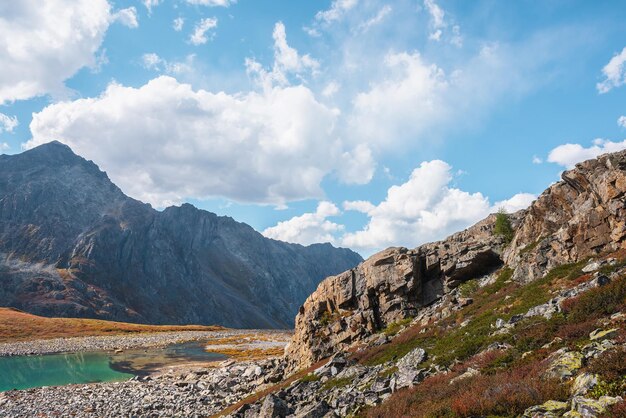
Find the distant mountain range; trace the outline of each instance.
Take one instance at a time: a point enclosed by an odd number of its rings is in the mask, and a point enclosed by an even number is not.
[[[149,323],[194,324],[218,324],[231,327],[291,327],[297,310],[322,279],[353,267],[363,260],[356,252],[326,244],[304,246],[267,239],[246,224],[202,210],[188,204],[159,211],[127,196],[93,163],[74,154],[70,148],[58,142],[52,142],[17,155],[0,155],[0,304],[47,316],[86,317]]]

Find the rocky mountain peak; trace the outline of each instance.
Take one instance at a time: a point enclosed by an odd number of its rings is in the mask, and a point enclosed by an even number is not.
[[[159,211],[128,197],[93,163],[75,154],[65,145],[54,141],[17,155],[2,156],[0,167],[0,305],[9,306],[44,315],[87,317],[157,323],[195,323],[247,327],[289,327],[301,303],[322,278],[354,266],[363,259],[353,251],[327,246],[310,248],[267,239],[247,225],[185,204]]]

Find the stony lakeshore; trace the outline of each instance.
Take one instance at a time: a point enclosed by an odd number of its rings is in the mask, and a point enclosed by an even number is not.
[[[230,360],[220,363],[214,368],[183,368],[169,371],[154,377],[137,378],[124,382],[105,383],[38,388],[21,391],[11,391],[0,394],[0,414],[4,417],[70,416],[105,417],[144,416],[210,416],[270,383],[279,381],[282,377],[282,370],[278,360],[266,360],[237,363]]]
[[[278,347],[283,348],[291,334],[283,331],[220,330],[203,332],[193,331],[155,333],[126,336],[106,336],[66,338],[0,344],[0,352],[2,356],[88,351],[108,351],[165,346],[188,341],[207,341],[208,349],[214,341],[220,342],[219,348],[230,351],[254,347],[254,352],[260,359],[249,361],[228,360],[212,364],[189,363],[163,367],[149,376],[139,377],[123,382],[113,382],[46,387],[0,393],[0,417],[68,416],[118,417],[123,416],[210,416],[254,392],[283,379],[284,369],[283,362],[272,358],[263,358],[263,349],[267,348],[267,357],[271,357]],[[222,341],[232,341],[228,345]]]
[[[4,343],[0,343],[0,356],[35,355],[74,352],[127,350],[137,348],[160,347],[189,341],[210,340],[241,336],[251,332],[246,330],[226,330],[222,331],[197,331],[161,332],[133,335],[76,337]]]

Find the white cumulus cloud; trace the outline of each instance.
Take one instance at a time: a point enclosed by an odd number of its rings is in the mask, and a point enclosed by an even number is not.
[[[369,91],[359,93],[354,100],[354,107],[350,120],[350,128],[356,138],[383,145],[388,145],[395,142],[400,138],[419,136],[428,127],[442,120],[446,113],[447,107],[443,101],[449,84],[443,71],[434,64],[430,65],[424,62],[418,53],[404,53],[388,54],[382,64],[389,70],[386,79],[373,84]]]
[[[211,39],[214,34],[207,36],[207,32],[217,27],[218,23],[218,19],[213,17],[214,18],[204,18],[199,21],[196,25],[193,32],[188,40],[193,44],[198,45],[206,44],[211,36]]]
[[[129,8],[118,10],[113,16],[113,20],[117,21],[130,28],[137,28],[139,25],[137,18],[137,11],[135,7],[129,7]]]
[[[337,233],[341,232],[344,228],[344,226],[328,220],[329,217],[338,216],[340,212],[336,205],[327,201],[323,201],[318,204],[316,211],[312,213],[308,213],[280,222],[275,226],[268,228],[263,231],[263,235],[269,238],[305,245],[327,242],[335,243]]]
[[[502,207],[510,213],[527,207],[537,196],[526,193],[520,193],[507,200],[491,205],[488,198],[480,193],[469,193],[449,185],[453,179],[452,168],[445,161],[435,160],[428,162],[423,162],[418,168],[414,169],[408,181],[402,184],[390,187],[384,200],[376,206],[368,201],[348,201],[343,204],[344,209],[366,213],[369,217],[368,223],[362,230],[344,234],[340,241],[341,245],[360,250],[366,254],[390,246],[401,246],[414,247],[423,243],[445,238],[450,234],[468,227]]]
[[[5,132],[11,132],[19,125],[18,120],[16,116],[9,116],[5,114],[1,113],[0,114],[0,133]]]
[[[346,234],[342,239],[342,244],[351,248],[364,249],[369,250],[401,245],[410,247],[444,237],[450,233],[468,226],[484,217],[489,212],[490,206],[488,199],[480,193],[472,194],[449,186],[453,178],[450,166],[441,160],[424,162],[414,170],[406,183],[393,186],[388,190],[386,199],[376,206],[370,207],[368,212],[369,222],[362,230]],[[356,208],[361,211],[368,208],[366,204],[360,203]]]
[[[537,197],[536,195],[528,193],[519,193],[506,200],[497,202],[491,208],[490,212],[496,212],[500,209],[504,209],[508,213],[513,213],[519,210],[527,208]]]
[[[620,53],[613,56],[611,60],[603,67],[602,72],[605,78],[603,81],[597,84],[597,90],[601,93],[606,93],[615,88],[626,84],[626,46]]]
[[[355,211],[367,214],[374,210],[377,207],[369,201],[361,200],[356,201],[345,201],[343,204],[343,209],[348,210]]]
[[[593,141],[593,145],[586,148],[579,144],[573,144],[569,143],[558,146],[550,152],[546,161],[558,164],[568,169],[574,168],[577,163],[594,158],[602,154],[607,153],[620,151],[626,148],[626,140],[619,142],[615,142],[599,138]]]
[[[288,44],[285,26],[282,22],[277,22],[274,27],[273,33],[274,47],[274,62],[271,70],[267,70],[258,62],[253,59],[247,58],[246,63],[247,73],[258,82],[257,83],[266,88],[270,88],[275,85],[279,85],[283,86],[291,84],[289,78],[290,74],[295,74],[299,81],[303,81],[306,74],[315,75],[319,69],[319,63],[308,54],[302,55]]]
[[[161,76],[138,88],[112,84],[98,97],[52,104],[34,115],[30,127],[33,137],[24,147],[29,148],[55,139],[68,144],[78,153],[98,163],[127,194],[160,207],[189,198],[202,198],[219,196],[238,201],[280,205],[289,201],[321,197],[323,193],[320,184],[323,178],[345,164],[344,153],[349,149],[334,135],[338,111],[319,103],[308,88],[301,86],[269,89],[260,93],[252,92],[233,95],[197,90],[170,77]]]
[[[82,68],[96,65],[95,55],[112,20],[109,3],[105,0],[50,0],[43,2],[36,0],[0,1],[0,104],[47,94],[64,94],[66,90],[64,82]]]
[[[434,160],[422,164],[412,172],[410,178],[404,183],[392,186],[388,189],[386,198],[377,205],[367,200],[344,201],[342,205],[345,211],[354,211],[366,214],[369,219],[366,225],[360,230],[345,233],[345,227],[339,222],[331,222],[327,218],[340,215],[339,209],[333,204],[329,202],[320,205],[315,213],[307,213],[279,223],[265,231],[263,235],[289,242],[309,243],[326,241],[360,251],[365,256],[389,246],[404,246],[412,248],[424,243],[442,239],[451,234],[470,226],[490,214],[496,212],[501,208],[511,213],[528,207],[537,196],[529,193],[519,193],[508,199],[491,204],[488,198],[480,193],[470,193],[450,185],[454,178],[452,167],[444,161]]]
[[[618,119],[617,124],[618,122],[618,126],[622,126],[620,127],[626,128],[626,116],[620,116]]]

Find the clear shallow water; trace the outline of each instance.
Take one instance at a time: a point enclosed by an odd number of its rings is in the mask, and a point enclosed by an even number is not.
[[[46,386],[54,386],[79,383],[87,383],[128,380],[134,376],[148,374],[163,366],[192,362],[206,362],[226,359],[224,355],[204,352],[204,343],[198,342],[189,342],[162,348],[157,348],[130,350],[120,353],[92,352],[30,356],[0,357],[0,391]]]

